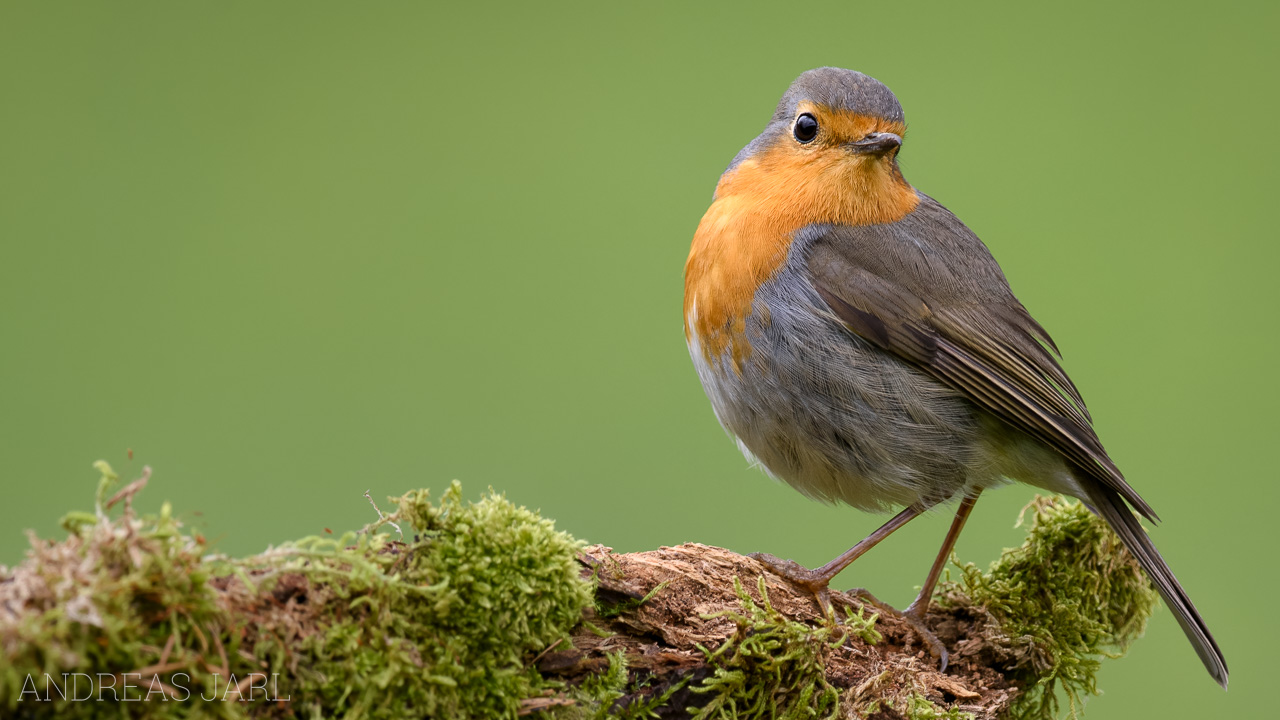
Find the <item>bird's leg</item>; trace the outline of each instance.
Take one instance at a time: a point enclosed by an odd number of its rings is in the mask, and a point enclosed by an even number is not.
[[[856,559],[925,510],[923,505],[913,504],[891,519],[863,540],[835,559],[818,569],[810,570],[793,561],[762,553],[748,555],[765,565],[776,574],[814,593],[822,610],[826,611],[830,606],[828,585],[830,581]],[[884,612],[902,617],[929,646],[932,654],[939,659],[942,671],[946,670],[949,660],[949,655],[944,645],[924,622],[933,591],[960,534],[977,500],[980,490],[962,499],[947,535],[918,596],[905,611],[899,612],[878,600],[866,590],[851,591]]]
[[[975,504],[981,490],[977,490],[971,495],[966,496],[960,503],[948,533],[919,594],[902,614],[923,621],[931,600],[932,594],[943,569],[949,560],[957,540]]]
[[[945,540],[918,596],[907,609],[899,613],[881,603],[864,590],[859,593],[881,609],[890,611],[901,616],[930,647],[930,652],[940,661],[940,671],[945,672],[949,662],[949,655],[945,646],[925,624],[925,616],[930,603],[933,591],[944,567],[948,561],[955,544],[976,502],[980,490],[961,501]]]
[[[925,509],[923,505],[913,504],[902,511],[847,551],[817,570],[810,570],[790,560],[785,560],[769,554],[761,553],[753,553],[749,556],[765,565],[774,573],[812,592],[818,599],[821,609],[825,612],[830,606],[828,587],[830,581],[856,559],[908,522],[921,514]]]

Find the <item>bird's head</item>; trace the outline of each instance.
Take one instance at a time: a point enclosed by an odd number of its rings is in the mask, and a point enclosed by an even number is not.
[[[717,198],[736,191],[779,202],[799,203],[808,208],[814,222],[839,222],[853,224],[894,221],[915,207],[919,199],[902,175],[896,159],[906,131],[903,109],[888,87],[867,75],[851,70],[826,67],[807,71],[796,79],[778,103],[774,116],[763,132],[737,155],[717,186]]]

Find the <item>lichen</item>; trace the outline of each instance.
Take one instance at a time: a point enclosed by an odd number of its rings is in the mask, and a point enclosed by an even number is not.
[[[1056,688],[1060,686],[1068,699],[1070,715],[1076,715],[1086,694],[1097,694],[1096,675],[1102,659],[1119,657],[1143,632],[1158,596],[1144,572],[1106,523],[1077,502],[1058,497],[1037,497],[1023,512],[1032,511],[1032,523],[1026,540],[1020,547],[1008,550],[984,574],[972,564],[962,565],[960,582],[947,582],[938,591],[942,606],[971,605],[987,613],[989,639],[1007,651],[1008,667],[1026,689],[1011,709],[1011,717],[1053,719],[1059,710]]]

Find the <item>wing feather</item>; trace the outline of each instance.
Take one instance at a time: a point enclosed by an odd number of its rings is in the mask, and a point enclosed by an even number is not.
[[[1145,516],[1156,521],[1157,515],[1126,481],[1099,441],[1080,393],[1052,354],[1058,352],[1051,338],[1015,298],[983,243],[941,206],[925,196],[923,217],[889,226],[817,226],[806,230],[807,264],[812,283],[822,299],[851,332],[896,355],[966,395],[978,405],[1060,452],[1088,475],[1116,491]]]

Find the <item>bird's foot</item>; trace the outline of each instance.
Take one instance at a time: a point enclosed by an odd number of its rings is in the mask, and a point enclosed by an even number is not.
[[[883,612],[900,618],[906,622],[924,642],[931,654],[939,663],[939,672],[945,672],[949,664],[949,654],[944,644],[928,627],[925,622],[925,607],[921,607],[918,602],[914,602],[905,611],[900,611],[887,604],[880,601],[867,590],[860,588],[848,590],[848,594],[856,596],[865,603],[870,604]]]
[[[768,570],[795,585],[805,589],[813,593],[821,611],[825,614],[829,614],[831,607],[829,588],[830,576],[817,571],[806,568],[791,560],[782,558],[766,553],[752,553],[746,556],[763,564]]]
[[[826,571],[809,569],[791,560],[764,553],[753,553],[747,556],[761,563],[771,572],[796,585],[813,593],[821,611],[831,618],[832,604],[830,598],[829,582],[833,577]],[[905,621],[924,642],[933,657],[939,661],[941,673],[945,671],[949,663],[949,654],[945,646],[925,624],[925,611],[928,606],[921,606],[919,599],[904,611],[900,611],[880,601],[866,589],[856,588],[847,593],[876,608],[884,614],[895,616]]]

